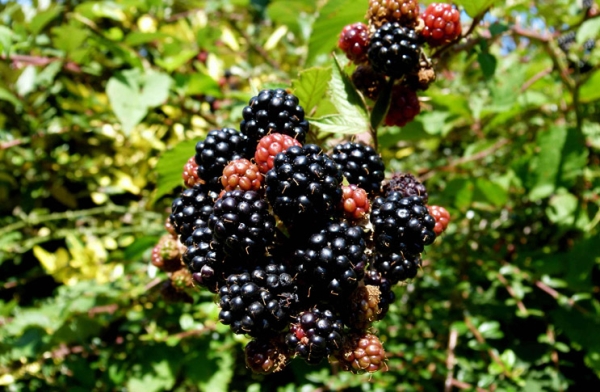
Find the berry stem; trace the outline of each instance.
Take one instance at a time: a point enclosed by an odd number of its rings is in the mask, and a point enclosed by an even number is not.
[[[382,89],[378,98],[375,104],[371,113],[370,120],[370,129],[372,136],[374,145],[376,150],[378,149],[378,139],[377,134],[378,128],[385,117],[389,109],[391,101],[392,91],[393,86],[397,79],[389,78],[387,82]]]

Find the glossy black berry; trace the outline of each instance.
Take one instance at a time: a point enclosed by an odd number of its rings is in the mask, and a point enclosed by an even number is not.
[[[341,348],[342,341],[343,327],[342,321],[329,310],[320,310],[315,308],[301,313],[297,316],[297,321],[290,326],[289,332],[286,336],[285,341],[292,353],[303,358],[310,364],[317,364]]]
[[[315,222],[325,220],[332,216],[342,198],[342,174],[335,162],[328,156],[322,152],[321,148],[315,145],[308,144],[301,147],[293,146],[275,156],[273,168],[266,174],[266,195],[276,215],[288,226],[295,225],[303,226],[308,223],[313,227]]]
[[[212,213],[214,201],[217,195],[213,192],[212,193],[206,185],[198,184],[190,188],[186,189],[172,202],[172,211],[169,219],[176,233],[179,234],[181,243],[185,243],[188,238],[196,227],[199,227],[207,224],[209,216]]]
[[[268,204],[256,191],[235,190],[226,192],[215,202],[213,211],[209,218],[208,227],[212,230],[214,239],[223,245],[223,249],[226,255],[245,259],[260,257],[265,254],[267,247],[271,245],[274,238],[275,219],[269,212]]]
[[[425,205],[428,201],[428,194],[425,186],[410,173],[394,173],[388,182],[383,187],[384,197],[394,192],[398,192],[401,193],[403,197],[418,196],[422,198]]]
[[[198,176],[206,185],[212,191],[219,192],[222,188],[220,178],[226,165],[233,160],[241,158],[251,158],[247,156],[247,138],[242,134],[236,130],[231,128],[224,128],[217,130],[213,130],[208,133],[206,139],[197,143],[196,148],[195,160],[198,165]]]
[[[391,253],[417,255],[424,251],[424,246],[433,243],[436,237],[434,232],[435,220],[429,213],[421,197],[415,196],[405,197],[399,192],[395,191],[384,197],[378,197],[373,201],[370,219],[374,227],[374,233],[375,249],[380,253],[386,255]]]
[[[398,22],[392,23],[385,23],[375,32],[371,38],[368,51],[369,62],[376,71],[384,74],[392,78],[399,78],[415,70],[418,65],[421,51],[417,34],[413,29],[401,26]]]
[[[284,89],[276,89],[274,90],[261,90],[258,95],[251,98],[248,105],[242,111],[243,120],[240,125],[241,131],[247,137],[252,150],[253,150],[261,138],[271,133],[278,133],[288,135],[293,137],[303,144],[308,130],[308,123],[304,118],[304,110],[299,104],[298,98],[292,94],[288,94]]]
[[[349,183],[359,186],[369,193],[379,191],[381,183],[384,178],[384,164],[379,154],[371,147],[360,143],[350,142],[345,142],[334,147],[332,155],[332,159],[337,163],[344,176]]]

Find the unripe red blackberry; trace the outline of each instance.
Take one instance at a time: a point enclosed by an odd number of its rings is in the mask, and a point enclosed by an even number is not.
[[[381,369],[386,367],[386,356],[385,351],[381,342],[377,336],[369,333],[362,332],[349,335],[344,338],[342,349],[337,356],[336,356],[343,370],[358,374],[363,373],[373,373]]]
[[[333,312],[329,310],[322,310],[316,308],[303,312],[298,315],[297,322],[291,325],[289,331],[285,339],[287,345],[294,354],[304,358],[309,364],[317,364],[330,355],[334,353],[342,347],[342,341],[343,325],[341,320],[335,316]]]
[[[280,341],[280,335],[273,337],[263,337],[250,341],[245,348],[245,360],[247,367],[251,369],[254,373],[265,374],[269,374],[283,370],[289,359],[288,353],[284,343]]]
[[[395,172],[383,187],[383,192],[384,196],[387,196],[393,192],[400,192],[403,197],[418,196],[422,198],[425,205],[428,201],[428,194],[426,188],[414,175],[407,173]]]
[[[399,126],[401,127],[412,121],[420,112],[420,103],[417,95],[415,91],[403,85],[394,85],[392,92],[390,106],[384,121],[385,125],[390,126]]]
[[[365,214],[370,211],[370,204],[367,192],[363,189],[353,184],[346,186],[342,186],[342,201],[341,208],[343,211],[345,216],[350,219],[357,220],[364,218]]]
[[[427,41],[430,46],[435,47],[452,41],[459,37],[461,33],[460,12],[450,4],[442,3],[432,3],[427,7],[422,16],[425,25],[420,35]]]
[[[450,219],[450,215],[448,211],[443,207],[433,205],[435,206],[428,206],[429,214],[434,217],[436,223],[434,227],[434,232],[438,235],[445,231],[449,223]]]
[[[421,51],[418,36],[414,30],[394,22],[395,23],[385,23],[372,35],[369,46],[368,53],[369,62],[375,71],[382,73],[392,78],[396,79],[413,72],[418,68]]]
[[[156,246],[152,249],[151,260],[152,264],[158,268],[166,272],[175,272],[183,267],[181,260],[181,253],[177,239],[175,239],[169,234],[162,236]]]
[[[198,170],[198,165],[195,160],[195,156],[192,156],[186,163],[183,170],[182,177],[184,181],[184,185],[188,188],[190,188],[197,184],[201,182],[200,178],[199,178],[197,170]]]
[[[367,58],[367,52],[369,40],[369,34],[368,27],[363,23],[360,22],[351,24],[344,27],[340,35],[338,42],[338,47],[346,54],[347,58],[357,64],[364,62]]]
[[[351,296],[349,301],[348,320],[347,324],[350,328],[358,330],[364,330],[370,327],[373,322],[377,320],[380,313],[379,305],[381,292],[378,286],[368,285],[357,287]]]
[[[302,146],[299,141],[288,135],[277,133],[272,133],[261,138],[257,146],[254,158],[257,165],[261,173],[266,174],[269,170],[273,168],[273,163],[275,156],[279,153],[283,152],[292,146]]]
[[[177,289],[181,291],[187,289],[192,288],[194,284],[192,276],[189,270],[183,268],[173,272],[170,277],[173,286]]]
[[[378,192],[384,177],[384,164],[382,159],[378,153],[371,147],[360,143],[350,142],[345,142],[334,147],[332,154],[332,158],[337,164],[347,181],[351,184],[355,184],[370,193]]]
[[[370,99],[376,100],[381,90],[385,83],[385,75],[374,71],[371,65],[367,64],[363,64],[358,66],[354,71],[351,76],[352,81],[356,88],[364,95]]]
[[[173,224],[171,220],[171,216],[169,216],[165,219],[165,223],[164,225],[165,229],[173,238],[177,239],[178,237],[178,233],[177,233]]]
[[[240,125],[241,131],[248,139],[248,145],[251,151],[255,151],[256,146],[261,138],[271,133],[282,133],[293,137],[303,144],[308,130],[309,125],[304,116],[304,110],[299,104],[298,98],[294,94],[289,94],[283,89],[277,89],[275,90],[261,90],[258,95],[251,98],[248,105],[242,111],[243,120]]]
[[[400,25],[410,27],[416,25],[419,15],[419,5],[417,0],[370,0],[366,17],[372,25],[378,28],[385,23],[390,22],[398,22]]]
[[[258,167],[247,159],[242,158],[230,162],[224,169],[221,179],[221,183],[225,191],[231,191],[236,189],[240,189],[246,191],[250,190],[257,191],[260,189],[264,178],[260,172]]]

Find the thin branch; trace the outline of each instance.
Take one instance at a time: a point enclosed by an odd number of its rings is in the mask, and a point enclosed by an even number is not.
[[[561,294],[557,291],[544,283],[538,280],[534,284],[539,288],[557,300],[561,298],[566,298],[568,305],[584,314],[589,314],[588,310],[582,307],[578,304],[571,298],[569,298]]]
[[[521,299],[519,299],[512,287],[511,287],[506,279],[502,274],[498,273],[496,275],[498,279],[505,287],[508,293],[514,298],[517,303],[517,306],[522,313],[526,315],[528,315],[528,311]]]
[[[548,75],[552,72],[553,68],[551,67],[547,67],[549,68],[544,69],[536,74],[524,83],[520,91],[522,92],[526,91],[530,87],[539,80]]]
[[[451,392],[454,378],[453,377],[453,370],[456,362],[455,357],[455,352],[454,352],[457,342],[458,334],[458,330],[454,329],[451,329],[449,337],[448,346],[448,353],[446,361],[447,375],[444,388],[444,392]]]
[[[474,325],[471,321],[470,317],[465,316],[464,320],[466,325],[473,334],[479,343],[487,345],[485,338],[483,336]],[[487,350],[489,357],[500,366],[503,372],[507,377],[511,377],[510,373],[507,370],[504,364],[496,352],[489,347]]]

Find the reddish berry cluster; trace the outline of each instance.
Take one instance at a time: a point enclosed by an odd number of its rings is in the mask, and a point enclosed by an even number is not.
[[[390,100],[390,106],[384,121],[385,126],[403,126],[412,121],[421,110],[416,90],[426,90],[436,77],[431,61],[421,46],[425,41],[431,48],[454,41],[461,36],[460,12],[450,4],[436,3],[429,5],[421,16],[418,0],[370,0],[367,14],[368,26],[360,22],[344,26],[337,45],[356,66],[351,78],[357,90],[370,100],[376,100],[387,80],[394,85]]]
[[[431,216],[435,219],[436,223],[434,228],[434,232],[438,235],[445,231],[448,226],[450,219],[450,215],[448,211],[443,207],[434,205],[432,206],[428,206],[429,212]]]

